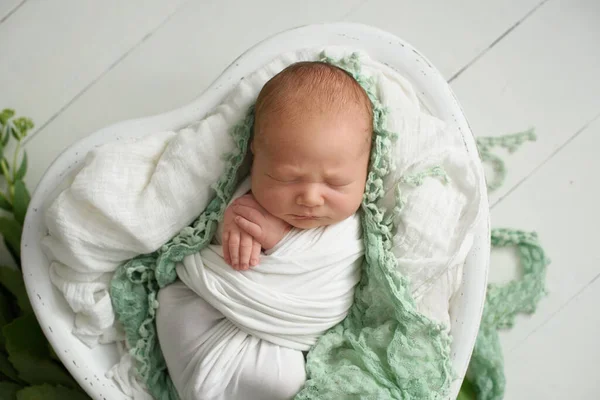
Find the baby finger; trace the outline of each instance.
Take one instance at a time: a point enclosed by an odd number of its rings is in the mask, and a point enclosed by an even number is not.
[[[229,240],[230,232],[228,231],[224,231],[222,237],[222,241],[223,255],[224,259],[227,264],[231,265],[231,259],[229,249]]]
[[[246,205],[241,204],[237,204],[233,206],[233,212],[237,215],[243,217],[249,221],[254,223],[260,225],[264,223],[265,217],[263,213],[259,210],[254,207]]]
[[[249,268],[250,260],[252,255],[253,243],[253,238],[248,234],[242,231],[241,236],[240,249],[239,266],[241,270],[246,270]]]
[[[262,246],[261,245],[258,241],[254,240],[253,242],[251,259],[250,260],[250,265],[253,267],[259,264],[260,256]]]
[[[258,241],[261,241],[263,233],[262,227],[256,223],[250,221],[242,216],[236,216],[234,220],[235,223],[238,227]]]
[[[229,243],[228,247],[230,255],[231,261],[231,266],[235,269],[239,269],[239,260],[240,236],[240,232],[236,231],[232,231],[234,232],[230,232],[229,239]]]

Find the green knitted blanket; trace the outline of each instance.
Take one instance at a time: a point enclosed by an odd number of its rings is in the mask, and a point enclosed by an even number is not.
[[[396,259],[392,253],[392,211],[387,212],[376,205],[384,195],[383,180],[392,166],[390,150],[394,134],[386,130],[386,111],[376,97],[373,82],[361,74],[360,64],[356,56],[340,60],[323,59],[346,70],[363,86],[373,103],[374,117],[374,131],[370,170],[361,209],[361,217],[365,243],[365,257],[361,280],[356,290],[354,304],[345,320],[321,337],[308,355],[306,367],[308,379],[304,387],[297,395],[297,399],[385,398],[390,399],[438,399],[447,397],[454,377],[450,357],[451,340],[441,325],[420,314],[410,293],[408,279],[397,272]],[[158,342],[155,321],[158,290],[176,281],[175,265],[186,256],[197,252],[209,244],[237,185],[236,176],[246,154],[253,123],[253,110],[249,109],[245,119],[230,131],[236,147],[227,157],[226,172],[214,186],[215,196],[206,209],[191,226],[185,228],[175,237],[153,253],[136,257],[118,268],[111,284],[111,295],[115,312],[125,330],[131,354],[136,361],[137,372],[155,398],[169,400],[179,399],[168,373]],[[503,386],[500,354],[493,326],[490,334],[480,334],[474,357],[480,360],[478,366],[471,365],[469,378],[483,393],[490,386]],[[493,362],[486,364],[481,361],[492,348]],[[511,320],[508,315],[512,310],[507,310],[504,326]],[[490,377],[492,384],[485,380]]]

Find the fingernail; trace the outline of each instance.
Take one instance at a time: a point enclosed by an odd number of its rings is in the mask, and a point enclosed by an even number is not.
[[[258,261],[258,260],[254,258],[254,259],[251,260],[251,265],[253,265],[253,266],[257,265]]]
[[[248,264],[244,263],[243,265],[242,263],[242,269],[244,269],[244,270],[248,269],[249,265],[248,267]]]

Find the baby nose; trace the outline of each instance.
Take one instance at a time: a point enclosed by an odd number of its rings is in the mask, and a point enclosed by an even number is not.
[[[324,204],[324,200],[317,186],[318,185],[310,185],[301,192],[297,198],[297,204],[301,206],[313,208],[314,207],[322,206]]]

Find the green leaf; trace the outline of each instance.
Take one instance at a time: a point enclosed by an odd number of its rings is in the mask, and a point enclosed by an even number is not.
[[[78,386],[76,382],[61,364],[49,359],[41,359],[25,354],[18,354],[13,357],[8,357],[19,373],[19,378],[30,384],[42,384],[47,382],[76,389]]]
[[[3,350],[5,349],[5,343],[4,336],[1,331],[3,327],[14,319],[13,312],[7,296],[4,292],[4,290],[0,290],[0,349]]]
[[[4,238],[9,247],[20,257],[20,247],[21,241],[22,227],[20,223],[15,220],[4,217],[0,217],[0,233]]]
[[[0,193],[0,208],[9,212],[12,212],[12,205],[4,195],[5,194]]]
[[[30,303],[25,286],[22,274],[19,270],[5,266],[0,266],[0,282],[16,299],[22,313],[28,313],[32,311],[31,303]]]
[[[14,381],[19,381],[18,374],[16,370],[10,362],[7,355],[5,353],[1,352],[0,353],[0,373],[4,374],[5,376]]]
[[[11,135],[10,134],[10,128],[9,126],[5,126],[2,131],[3,132],[0,132],[1,145],[4,147],[6,146]],[[5,135],[3,139],[1,136],[1,134],[4,134],[5,132]]]
[[[22,160],[18,170],[17,169],[15,180],[20,181],[18,180],[22,180],[26,173],[28,164],[27,163],[27,155],[24,151]]]
[[[27,136],[28,131],[34,127],[34,124],[32,120],[28,118],[24,117],[20,117],[13,120],[13,123],[16,128],[18,132],[18,138],[21,139]]]
[[[42,359],[48,357],[49,353],[46,346],[46,340],[33,313],[27,313],[14,320],[3,328],[7,344],[7,351],[10,358],[19,355],[27,354],[33,357]]]
[[[74,390],[59,386],[53,386],[46,384],[40,385],[24,388],[17,393],[17,400],[63,400],[67,399],[72,400],[89,400],[89,397],[84,393],[82,391]]]
[[[0,122],[2,125],[6,125],[6,124],[10,118],[12,118],[15,114],[14,110],[10,109],[5,109],[0,112]]]
[[[20,257],[18,253],[13,249],[7,241],[6,239],[3,239],[5,246],[10,254],[17,265],[19,265],[19,270],[20,268]]]
[[[13,206],[15,219],[22,225],[24,224],[24,220],[30,200],[30,195],[23,181],[18,179],[14,184],[14,195]]]
[[[9,355],[9,360],[18,372],[19,378],[28,383],[35,385],[47,383],[74,388],[79,388],[74,379],[69,375],[62,365],[51,360],[47,345],[47,341],[41,330],[33,313],[29,313],[16,319],[4,327],[3,331],[6,339],[6,348]]]
[[[456,400],[477,400],[477,398],[475,390],[473,386],[470,381],[465,378],[463,381],[462,385]]]
[[[59,358],[55,352],[53,348],[49,342],[48,342],[47,346],[50,356],[50,358],[62,364],[61,360]]]
[[[17,400],[17,392],[24,387],[16,383],[8,382],[0,382],[0,400]]]
[[[13,126],[9,125],[8,126],[8,130],[14,138],[18,141],[20,141],[19,131],[11,127]]]
[[[0,168],[2,171],[2,173],[8,181],[12,181],[9,179],[8,173],[9,175],[10,167],[8,161],[4,156],[0,161]]]
[[[5,325],[10,322],[14,319],[12,308],[8,296],[4,290],[0,289],[0,330]],[[2,337],[0,333],[0,341]]]

